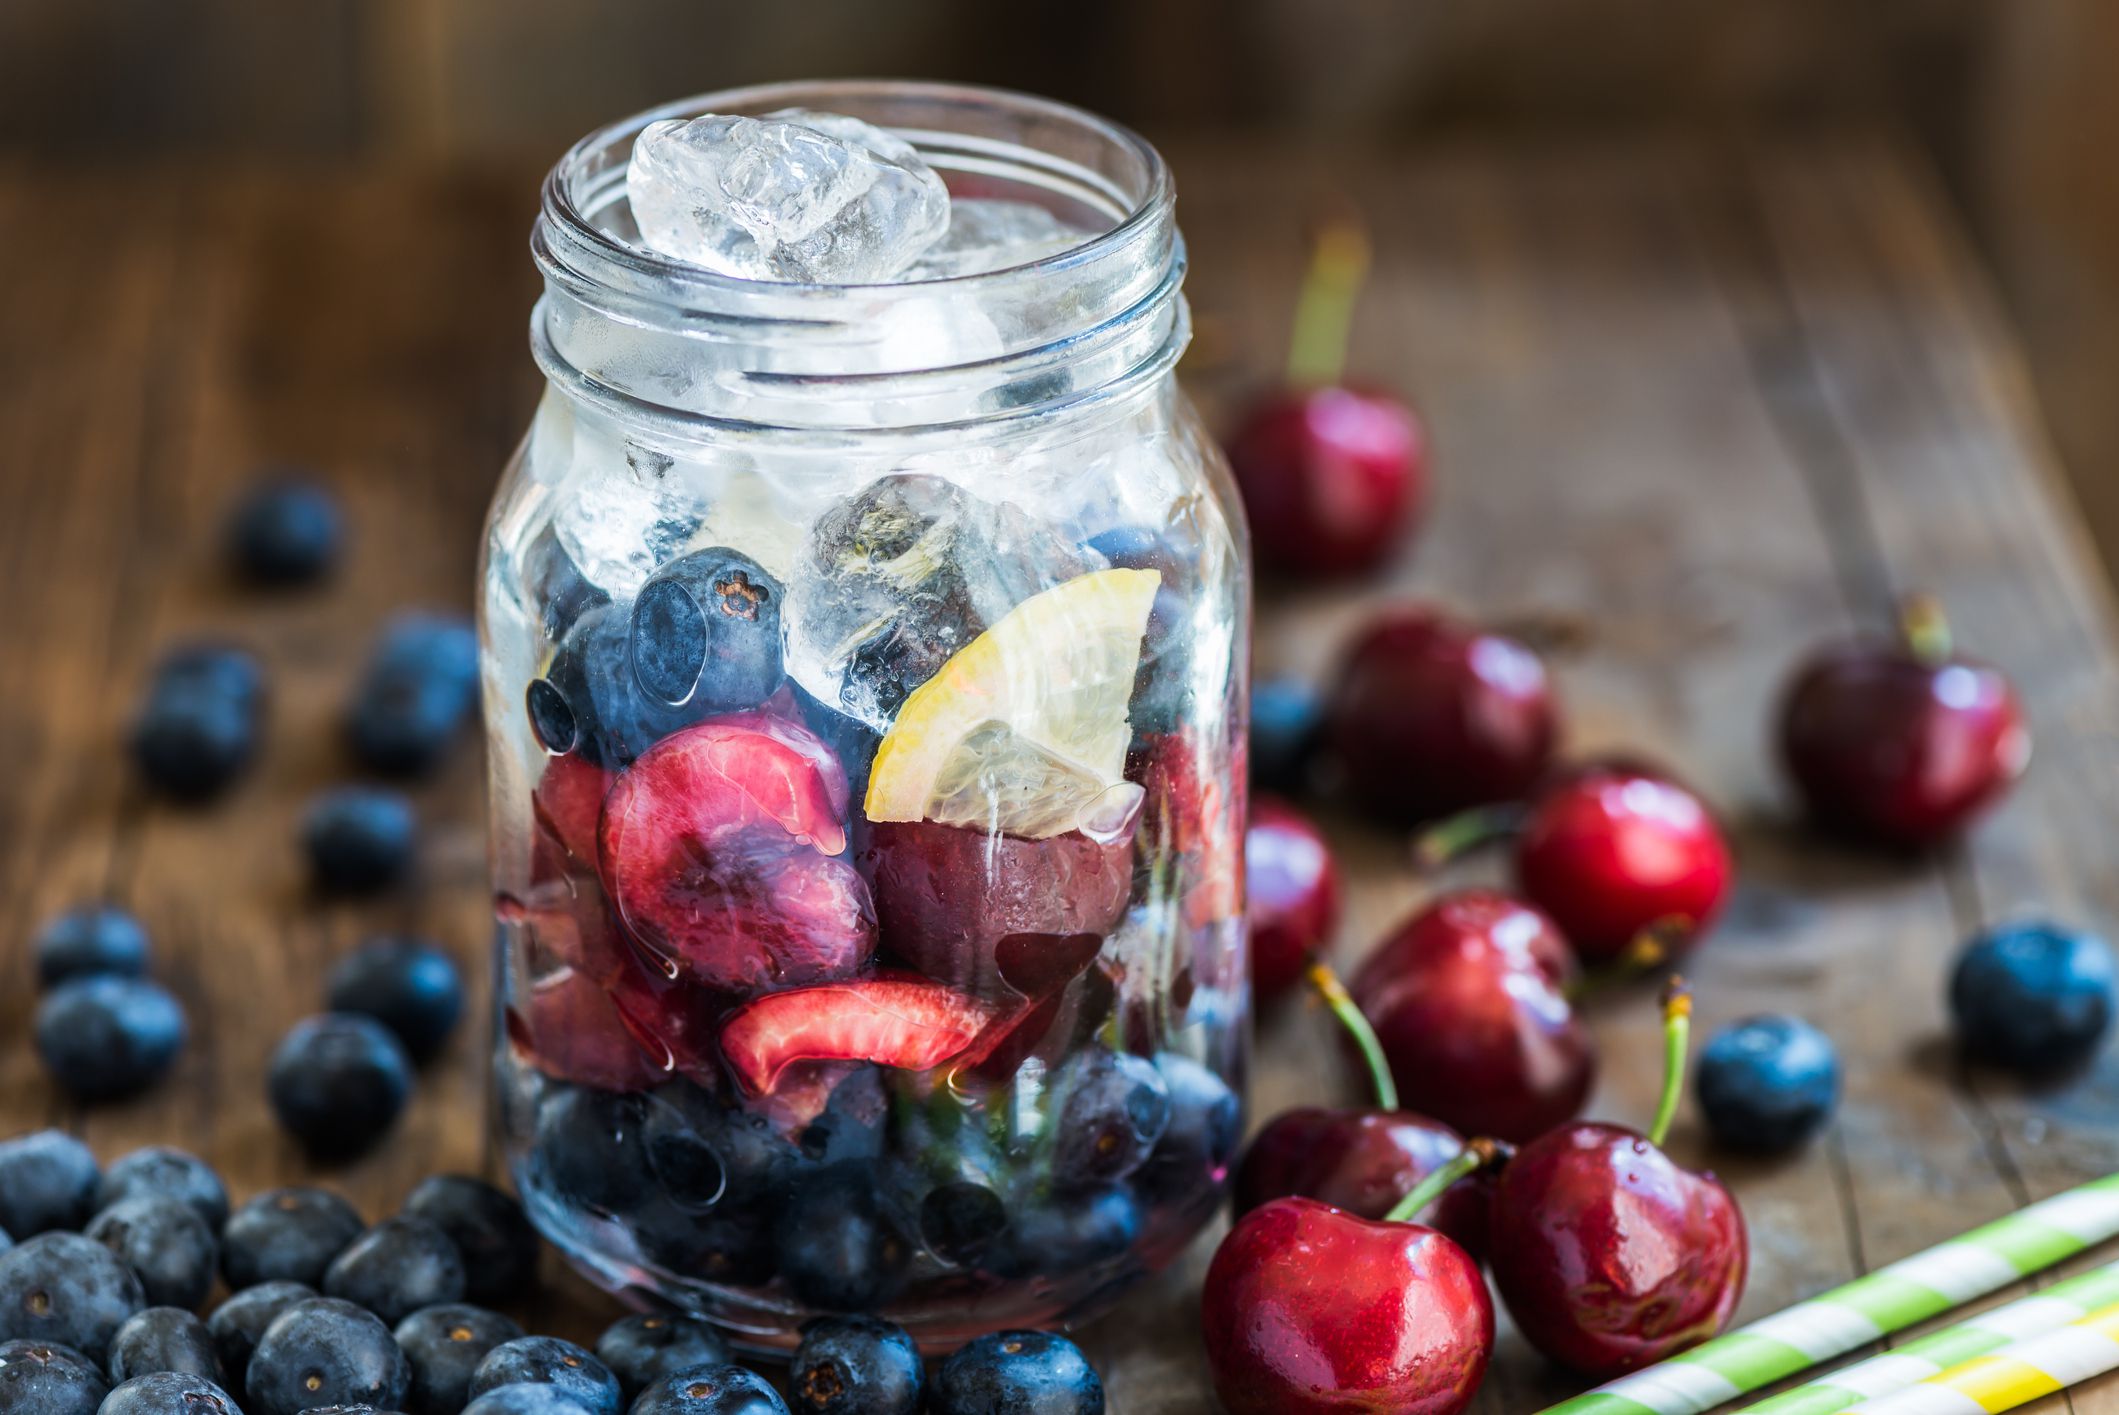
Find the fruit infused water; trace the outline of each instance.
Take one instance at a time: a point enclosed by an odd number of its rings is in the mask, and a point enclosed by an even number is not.
[[[1248,1012],[1242,894],[1248,564],[1245,533],[1224,468],[1170,374],[1188,335],[1170,183],[1158,156],[1132,135],[1077,110],[988,90],[858,81],[731,91],[642,115],[584,139],[549,178],[532,248],[546,282],[531,332],[548,391],[497,493],[484,552],[483,627],[499,948],[501,1125],[519,1188],[545,1234],[599,1283],[708,1314],[758,1345],[783,1345],[816,1312],[883,1312],[938,1349],[988,1330],[1076,1321],[1176,1254],[1216,1207],[1237,1138]]]

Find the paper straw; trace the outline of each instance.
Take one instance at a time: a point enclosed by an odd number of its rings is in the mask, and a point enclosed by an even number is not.
[[[1848,1415],[1990,1415],[2015,1408],[2119,1367],[2119,1305],[2114,1303],[2059,1329],[2025,1338],[1993,1354],[1977,1357],[1919,1383],[1860,1403]]]
[[[1542,1415],[1696,1415],[1991,1292],[2119,1234],[2119,1173],[2055,1196],[1674,1357],[1547,1409]]]
[[[1994,1309],[1746,1408],[1742,1415],[1839,1415],[1866,1400],[1919,1383],[1973,1358],[1999,1350],[2014,1341],[2060,1328],[2119,1300],[2119,1262],[2067,1279],[2047,1290]]]

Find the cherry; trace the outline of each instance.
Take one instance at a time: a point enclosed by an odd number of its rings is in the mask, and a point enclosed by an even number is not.
[[[1255,555],[1264,568],[1307,577],[1347,576],[1370,570],[1386,558],[1423,502],[1427,479],[1425,437],[1413,411],[1388,394],[1339,386],[1352,305],[1367,264],[1367,242],[1358,228],[1345,223],[1324,232],[1300,299],[1286,389],[1264,397],[1249,411],[1229,445],[1230,462],[1248,514]]]
[[[1780,709],[1778,732],[1781,759],[1813,819],[1826,826],[1893,845],[1918,848],[1950,839],[2004,795],[2029,762],[2030,736],[2014,687],[2000,671],[1956,654],[1938,605],[1922,596],[1908,601],[1898,642],[1855,638],[1817,650],[1792,676]]]
[[[1499,1179],[1491,1219],[1490,1262],[1501,1299],[1524,1336],[1548,1357],[1594,1379],[1608,1379],[1658,1361],[1712,1337],[1726,1326],[1742,1293],[1748,1255],[1746,1228],[1735,1199],[1714,1175],[1684,1170],[1660,1148],[1679,1103],[1689,1029],[1690,997],[1675,978],[1666,992],[1666,1079],[1657,1114],[1647,1134],[1608,1124],[1580,1123],[1556,1128],[1521,1148]]]
[[[1408,1221],[1436,1196],[1494,1158],[1492,1146],[1480,1140],[1429,1178],[1379,1222],[1304,1197],[1273,1199],[1240,1217],[1214,1255],[1202,1291],[1202,1323],[1208,1361],[1216,1391],[1231,1415],[1340,1415],[1349,1411],[1390,1411],[1397,1415],[1457,1415],[1473,1401],[1493,1350],[1494,1312],[1477,1264],[1463,1248],[1439,1231]]]
[[[1184,919],[1189,928],[1205,928],[1230,919],[1241,910],[1243,895],[1243,827],[1247,812],[1247,772],[1245,762],[1219,763],[1205,743],[1192,733],[1181,731],[1139,738],[1128,754],[1126,775],[1146,790],[1140,831],[1154,853],[1175,857]]]
[[[1290,1196],[1308,1197],[1364,1218],[1382,1219],[1425,1179],[1464,1152],[1464,1139],[1449,1126],[1409,1111],[1375,1108],[1341,1109],[1302,1107],[1280,1114],[1259,1130],[1234,1173],[1233,1204],[1238,1217],[1272,1200]],[[1491,1191],[1484,1174],[1457,1182],[1436,1203],[1430,1226],[1452,1238],[1477,1260],[1485,1253]]]
[[[1651,933],[1660,952],[1692,944],[1713,926],[1733,887],[1733,860],[1717,821],[1699,797],[1663,771],[1626,761],[1589,762],[1561,774],[1533,798],[1526,810],[1492,807],[1471,811],[1428,834],[1420,849],[1429,858],[1446,855],[1500,824],[1515,833],[1514,870],[1522,894],[1556,922],[1580,960],[1589,964],[1617,961]]]
[[[1591,1039],[1567,999],[1578,970],[1556,925],[1536,908],[1495,892],[1473,889],[1443,895],[1402,925],[1368,958],[1351,983],[1353,996],[1375,1029],[1390,1069],[1409,1106],[1464,1131],[1489,1133],[1510,1140],[1528,1139],[1576,1115],[1591,1089],[1596,1065]]]
[[[597,855],[597,833],[602,808],[612,780],[609,770],[576,753],[550,758],[532,796],[534,814],[539,825],[559,842],[569,854],[593,867]]]
[[[625,1024],[609,995],[589,976],[564,967],[532,982],[520,1002],[507,1010],[507,1032],[515,1049],[533,1066],[550,1076],[606,1091],[642,1091],[664,1079]]]
[[[922,979],[875,977],[771,993],[750,1001],[730,1016],[722,1027],[720,1042],[731,1068],[751,1093],[771,1092],[784,1070],[798,1061],[865,1060],[908,1070],[925,1070],[964,1052],[991,1019],[989,1010],[950,987]]]
[[[1261,796],[1252,801],[1245,845],[1249,918],[1252,943],[1251,966],[1254,989],[1262,1001],[1282,994],[1300,980],[1309,961],[1329,942],[1340,914],[1340,884],[1330,850],[1314,823],[1291,805],[1275,797]]]
[[[1557,732],[1557,712],[1546,670],[1534,651],[1516,640],[1454,621],[1431,608],[1408,606],[1387,611],[1362,630],[1343,660],[1327,706],[1326,749],[1353,799],[1372,814],[1399,823],[1421,823],[1484,803],[1518,799],[1536,783],[1550,760]]]

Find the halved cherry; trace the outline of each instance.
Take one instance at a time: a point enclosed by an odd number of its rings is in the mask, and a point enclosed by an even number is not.
[[[1146,794],[1141,831],[1164,853],[1178,857],[1181,865],[1183,910],[1187,925],[1196,929],[1241,913],[1244,874],[1245,766],[1240,759],[1224,773],[1217,773],[1190,733],[1176,732],[1152,738],[1129,754],[1128,776],[1144,786]]]
[[[597,857],[599,821],[612,778],[609,771],[579,755],[572,754],[551,758],[531,795],[536,819],[570,854],[593,866]]]
[[[845,847],[846,780],[824,745],[804,729],[771,713],[746,713],[704,722],[669,736],[645,753],[613,785],[605,804],[600,835],[600,870],[624,925],[645,948],[703,985],[730,992],[814,982],[851,973],[865,964],[875,944],[875,915],[866,883],[850,865],[833,857]]]
[[[682,1074],[709,1086],[718,1083],[720,1072],[715,1026],[727,1000],[681,976],[673,979],[620,940],[614,968],[603,980],[620,1020],[637,1045],[662,1072]]]
[[[722,1027],[721,1044],[725,1057],[748,1091],[772,1091],[784,1071],[797,1062],[820,1060],[865,1060],[907,1070],[927,1070],[963,1052],[992,1017],[989,1009],[949,987],[922,980],[879,977],[782,991],[757,998],[739,1008]]]
[[[519,1007],[510,1007],[506,1020],[511,1042],[530,1064],[547,1075],[605,1091],[638,1091],[658,1083],[664,1077],[626,1028],[610,997],[587,975],[564,968],[533,981]]]

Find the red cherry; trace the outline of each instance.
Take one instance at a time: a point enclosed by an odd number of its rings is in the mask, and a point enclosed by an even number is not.
[[[596,860],[598,824],[612,778],[610,771],[575,754],[550,758],[532,794],[534,815],[540,824],[551,833],[570,855],[592,866]]]
[[[1299,981],[1309,960],[1327,945],[1338,923],[1341,902],[1338,873],[1328,846],[1313,822],[1291,805],[1275,797],[1261,796],[1253,800],[1245,844],[1253,987],[1262,1000],[1279,995]]]
[[[1404,536],[1426,497],[1427,475],[1425,436],[1412,410],[1388,395],[1336,386],[1278,393],[1257,403],[1228,445],[1230,460],[1251,527],[1253,549],[1262,568],[1313,578],[1351,576],[1378,566]]]
[[[871,879],[883,943],[889,953],[928,976],[985,998],[1008,996],[1001,955],[1006,944],[1010,968],[1029,975],[1036,966],[1017,951],[1029,948],[1019,934],[1070,940],[1083,933],[1101,938],[1123,917],[1132,885],[1132,837],[1102,842],[1075,831],[1040,840],[922,821],[873,823],[859,860]],[[1054,945],[1062,958],[1055,968],[1070,966],[1083,950],[1078,940]]]
[[[635,1092],[661,1082],[663,1075],[637,1043],[605,991],[587,975],[564,968],[532,981],[518,1005],[509,1007],[506,1019],[510,1042],[530,1065],[550,1076],[602,1090]]]
[[[2030,736],[2012,683],[1999,670],[1953,653],[1934,608],[1918,600],[1909,607],[1908,641],[1855,640],[1823,647],[1797,669],[1783,698],[1779,719],[1780,757],[1815,821],[1892,845],[1920,847],[1950,839],[2005,794],[2029,762]]]
[[[1734,885],[1731,855],[1711,811],[1691,791],[1660,774],[1618,765],[1591,765],[1566,777],[1535,799],[1516,844],[1515,867],[1522,892],[1556,922],[1583,962],[1606,962],[1622,956],[1634,941],[1654,926],[1674,925],[1673,936],[1685,942],[1696,940],[1712,926]]]
[[[1202,1325],[1213,1384],[1230,1415],[1339,1415],[1359,1411],[1388,1411],[1395,1415],[1456,1415],[1472,1403],[1491,1357],[1494,1311],[1477,1263],[1446,1235],[1414,1223],[1372,1221],[1299,1196],[1272,1200],[1239,1219],[1214,1255],[1202,1291]]]
[[[1447,1125],[1407,1111],[1303,1107],[1285,1112],[1266,1124],[1251,1141],[1232,1182],[1234,1209],[1239,1217],[1273,1199],[1292,1196],[1308,1197],[1364,1218],[1382,1220],[1424,1180],[1464,1152],[1464,1139]],[[1456,1182],[1436,1203],[1428,1221],[1478,1259],[1485,1252],[1491,1184],[1485,1173]]]
[[[1557,712],[1546,670],[1534,651],[1514,639],[1455,622],[1428,608],[1406,607],[1387,612],[1368,625],[1345,656],[1326,708],[1326,745],[1353,799],[1380,818],[1415,824],[1485,803],[1519,798],[1535,784],[1549,762],[1557,733]]]
[[[1187,925],[1198,930],[1228,919],[1239,911],[1243,896],[1243,825],[1246,815],[1247,772],[1242,760],[1219,766],[1191,733],[1175,732],[1148,738],[1129,752],[1126,774],[1145,788],[1140,832],[1161,851],[1178,857],[1183,916]]]
[[[1369,957],[1350,984],[1353,996],[1374,1027],[1406,1105],[1462,1130],[1525,1140],[1577,1114],[1590,1091],[1596,1065],[1591,1040],[1564,991],[1577,975],[1574,961],[1554,923],[1535,908],[1489,890],[1466,890],[1443,896],[1406,922]]]
[[[1574,1124],[1552,1131],[1520,1149],[1501,1176],[1494,1198],[1489,1256],[1497,1288],[1516,1325],[1541,1353],[1591,1378],[1603,1380],[1652,1364],[1714,1336],[1726,1326],[1742,1293],[1748,1258],[1747,1230],[1735,1200],[1715,1176],[1685,1170],[1659,1148],[1677,1102],[1689,1001],[1675,984],[1667,1004],[1671,1056],[1663,1101],[1648,1135],[1609,1124]]]
[[[701,722],[662,739],[619,776],[605,799],[598,857],[605,885],[627,929],[643,946],[702,985],[733,993],[852,974],[867,962],[875,943],[875,918],[866,883],[850,863],[832,857],[845,848],[846,780],[828,749],[807,730],[772,713],[743,713]]]
[[[963,1052],[993,1017],[989,1009],[949,987],[928,981],[877,977],[767,994],[740,1007],[723,1025],[720,1041],[726,1058],[740,1080],[752,1093],[772,1091],[783,1070],[796,1062],[820,1060],[865,1060],[908,1070],[927,1070]]]

